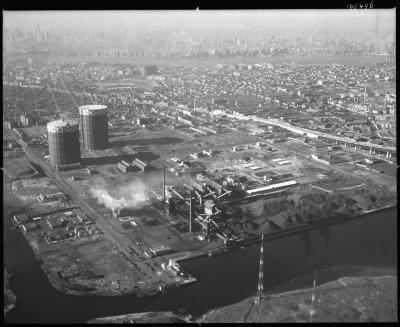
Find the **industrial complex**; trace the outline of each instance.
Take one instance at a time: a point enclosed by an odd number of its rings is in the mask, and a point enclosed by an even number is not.
[[[167,291],[171,288],[194,282],[196,278],[183,270],[180,261],[201,256],[213,256],[265,239],[353,219],[373,211],[396,205],[396,150],[393,138],[395,96],[390,90],[381,88],[382,80],[395,78],[391,65],[368,68],[345,68],[335,65],[306,68],[300,65],[220,65],[217,70],[162,67],[146,69],[151,76],[140,75],[144,68],[130,65],[80,64],[64,63],[62,67],[50,62],[31,61],[26,65],[25,78],[13,80],[18,72],[6,65],[7,78],[3,83],[5,93],[4,154],[11,164],[7,169],[10,192],[28,205],[23,210],[9,214],[15,225],[22,230],[54,287],[68,294],[114,295],[135,293],[141,296]],[[359,101],[365,110],[355,113],[350,107]],[[51,85],[44,72],[49,69],[55,71]],[[341,77],[334,82],[325,77],[328,71]],[[53,103],[45,104],[46,92],[50,92]],[[48,88],[36,88],[43,83]]]
[[[397,322],[397,167],[396,17],[394,6],[379,10],[371,3],[349,4],[342,10],[233,10],[123,11],[3,10],[3,190],[4,322],[14,324],[100,323],[307,322]]]

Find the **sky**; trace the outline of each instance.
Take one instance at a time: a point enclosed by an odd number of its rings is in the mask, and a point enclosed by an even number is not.
[[[62,31],[67,30],[96,31],[122,31],[163,30],[173,27],[183,29],[200,29],[204,28],[213,29],[249,29],[253,28],[280,29],[290,28],[299,29],[325,29],[338,31],[342,30],[367,29],[373,30],[376,22],[377,11],[379,11],[379,26],[382,31],[395,32],[395,9],[379,9],[355,10],[346,9],[342,10],[261,10],[197,11],[80,11],[76,10],[68,11],[3,11],[3,20],[4,28],[13,29],[18,28],[22,30],[34,30],[38,23],[42,30],[49,30]]]

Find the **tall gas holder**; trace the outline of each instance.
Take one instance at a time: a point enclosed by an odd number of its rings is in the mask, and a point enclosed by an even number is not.
[[[47,124],[50,164],[58,170],[77,165],[79,165],[80,161],[79,123],[73,120],[62,120],[64,119],[51,122]]]
[[[81,123],[81,136],[83,148],[89,151],[105,149],[108,145],[108,121],[107,106],[101,105],[87,105],[79,107]]]

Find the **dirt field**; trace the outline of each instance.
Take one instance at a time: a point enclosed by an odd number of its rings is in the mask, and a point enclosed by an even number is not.
[[[115,88],[122,87],[129,87],[142,89],[147,90],[151,90],[153,86],[153,82],[152,82],[148,80],[144,77],[139,77],[135,78],[130,78],[120,79],[116,81],[110,82],[103,82],[97,83],[97,87],[98,86],[100,90],[105,89]]]
[[[311,299],[312,289],[299,290],[274,295],[259,304],[254,304],[252,299],[248,299],[242,302],[212,311],[198,320],[203,323],[238,322],[257,323],[282,322],[396,322],[398,318],[397,313],[397,276],[382,276],[380,277],[343,277],[336,281],[330,282],[316,287],[315,292],[316,299],[313,308],[315,313],[310,321]]]
[[[57,251],[41,255],[43,269],[47,274],[54,287],[69,294],[73,294],[82,295],[82,291],[87,291],[87,294],[106,295],[117,295],[133,293],[138,286],[140,271],[138,270],[122,256],[115,246],[104,239],[72,248],[67,248]]]
[[[46,126],[30,126],[32,127],[28,127],[22,128],[23,132],[29,137],[42,137],[42,134],[48,131]]]
[[[312,184],[330,191],[338,191],[342,190],[353,189],[359,187],[365,186],[365,184],[361,182],[360,181],[350,177],[337,174],[330,176],[330,178],[321,180],[314,183]]]
[[[319,285],[315,288],[315,301],[312,308],[314,312],[312,322],[397,322],[397,270],[374,267],[342,266],[336,266],[325,270],[331,273],[337,270],[339,274],[354,277],[343,277],[337,280]],[[89,323],[146,323],[188,322],[195,323],[235,323],[242,322],[246,323],[291,322],[311,322],[310,315],[311,305],[312,288],[304,289],[297,289],[293,285],[281,286],[259,304],[254,304],[254,298],[249,298],[244,301],[213,310],[194,320],[191,316],[183,316],[166,312],[148,312],[131,314],[93,319]],[[308,282],[312,283],[312,277],[305,274],[304,279]]]
[[[17,196],[24,200],[30,200],[37,199],[41,195],[49,194],[53,193],[60,192],[58,186],[51,182],[49,178],[45,177],[40,178],[30,179],[18,179],[12,182],[11,187],[11,191]]]
[[[118,316],[99,318],[93,319],[87,322],[90,324],[108,324],[125,323],[123,324],[132,323],[143,323],[141,324],[150,323],[156,324],[175,323],[179,324],[182,323],[186,323],[190,322],[190,318],[182,315],[178,315],[171,312],[146,312],[148,313],[143,313],[127,314]]]
[[[397,192],[397,179],[392,176],[384,174],[373,172],[369,170],[363,169],[356,166],[349,167],[347,170],[366,181],[373,182],[378,185],[381,186],[385,187],[389,190],[393,192]]]
[[[5,154],[3,158],[3,171],[4,173],[3,178],[8,180],[12,180],[19,176],[20,174],[25,175],[25,172],[29,173],[29,171],[31,168],[28,161],[24,159],[22,155],[16,155],[15,153],[11,152],[3,152],[3,154]]]

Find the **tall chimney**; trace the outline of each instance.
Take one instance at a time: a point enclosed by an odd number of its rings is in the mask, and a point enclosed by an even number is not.
[[[166,188],[165,182],[166,178],[165,177],[165,167],[163,164],[163,200],[165,203],[166,199],[166,193],[165,186]]]
[[[190,210],[189,215],[189,232],[191,235],[192,231],[192,191],[189,191],[189,205],[190,209],[188,210]]]

